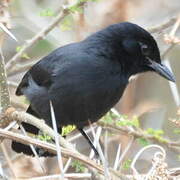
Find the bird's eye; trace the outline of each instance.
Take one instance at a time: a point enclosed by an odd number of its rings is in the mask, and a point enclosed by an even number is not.
[[[150,50],[148,46],[145,44],[141,44],[141,48],[142,54],[147,56],[148,55],[150,54]]]

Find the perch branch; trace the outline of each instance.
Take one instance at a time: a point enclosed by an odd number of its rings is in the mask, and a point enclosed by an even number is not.
[[[40,120],[37,118],[29,114],[28,113],[15,111],[15,109],[13,108],[7,108],[9,109],[5,112],[4,117],[4,118],[9,119],[5,122],[9,121],[8,122],[14,121],[21,122],[25,122],[35,126],[39,129],[43,131],[45,133],[52,137],[54,140],[54,133],[53,129],[52,129],[47,125],[43,122],[45,121]],[[64,147],[72,150],[75,151],[74,147],[63,138],[60,136],[59,135],[59,140],[60,144]],[[2,126],[0,126],[1,127],[5,127],[4,125]]]
[[[26,136],[18,134],[13,132],[7,131],[3,129],[0,129],[0,135],[1,137],[9,139],[20,142],[24,144],[31,144],[45,149],[50,152],[55,154],[57,153],[56,146],[50,143],[49,143],[36,139]],[[82,161],[86,166],[90,166],[96,169],[99,173],[104,174],[104,172],[103,168],[99,165],[98,165],[92,160],[91,160],[87,157],[83,155],[65,148],[62,148],[61,150],[63,155],[67,157],[71,157],[78,160]]]

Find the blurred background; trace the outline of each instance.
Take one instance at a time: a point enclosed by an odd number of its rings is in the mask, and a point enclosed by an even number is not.
[[[23,98],[14,96],[15,87],[20,81],[24,74],[29,68],[32,65],[55,49],[66,44],[79,41],[83,39],[92,33],[114,23],[125,21],[129,21],[137,24],[145,28],[150,28],[163,23],[173,17],[177,17],[180,13],[180,4],[179,0],[153,0],[149,1],[137,0],[95,0],[87,3],[78,11],[67,16],[51,31],[47,35],[37,42],[23,54],[21,58],[11,71],[7,69],[8,77],[10,84],[10,91],[13,104],[20,109],[26,109],[27,104]],[[121,114],[126,114],[129,118],[136,114],[140,121],[141,127],[144,129],[150,128],[163,130],[165,137],[174,141],[179,139],[179,135],[174,133],[175,125],[170,120],[170,118],[175,118],[179,104],[178,88],[180,87],[180,46],[175,45],[163,59],[168,61],[176,78],[176,86],[174,86],[164,79],[154,73],[145,73],[138,76],[135,80],[131,81],[127,88],[122,100],[116,106],[116,110]],[[23,44],[33,37],[44,28],[48,26],[50,22],[54,19],[59,12],[62,3],[66,1],[58,0],[33,0],[29,1],[21,0],[9,0],[10,21],[11,26],[10,30],[18,40],[17,43],[7,36],[3,43],[2,50],[7,63],[17,52],[21,50]],[[26,177],[36,176],[41,174],[33,158],[25,157],[21,155],[13,161],[15,174],[20,174]],[[122,149],[126,147],[130,139],[124,135],[117,135],[109,140],[109,149],[110,155],[109,160],[111,164],[111,157],[115,156],[117,149],[117,142],[121,141]],[[168,27],[170,28],[152,34],[157,41],[162,55],[168,49],[170,45],[164,42],[164,35],[170,33],[173,26]],[[173,151],[167,148],[167,162],[170,167],[175,167],[180,166],[180,160],[179,153]],[[127,154],[129,160],[133,157],[141,147],[136,141]],[[82,152],[86,152],[89,147],[82,138],[77,141],[77,145]],[[51,174],[55,168],[54,160],[50,158],[47,164],[46,159],[43,160]],[[150,154],[147,153],[142,159],[140,169],[146,169],[143,165]],[[9,147],[9,140],[6,144],[8,152],[14,156]],[[70,4],[74,3],[74,0],[69,0],[65,3]],[[180,31],[177,29],[176,36],[179,37]],[[7,173],[11,173],[7,169]],[[3,162],[3,157],[0,158]],[[17,70],[19,67],[21,70]]]

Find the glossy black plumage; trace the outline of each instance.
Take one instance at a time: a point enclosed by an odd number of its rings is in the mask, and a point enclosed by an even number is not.
[[[140,27],[134,24],[125,22],[125,23],[114,24],[98,32],[93,34],[81,42],[70,44],[57,49],[41,60],[36,64],[26,73],[18,87],[16,93],[18,95],[24,95],[29,99],[31,112],[29,113],[44,119],[47,124],[51,126],[51,118],[49,107],[49,100],[51,100],[54,108],[58,127],[60,128],[65,125],[74,124],[81,130],[85,126],[89,124],[88,121],[95,122],[111,109],[120,99],[128,83],[129,76],[139,73],[149,71],[154,71],[168,79],[174,81],[172,74],[161,63],[159,49],[153,37],[146,31]],[[15,151],[27,153],[19,146],[17,147],[14,141],[12,146]],[[28,130],[28,124],[26,128]]]

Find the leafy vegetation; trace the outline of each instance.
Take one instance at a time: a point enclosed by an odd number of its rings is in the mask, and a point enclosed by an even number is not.
[[[162,142],[166,142],[166,141],[163,137],[162,135],[164,134],[164,131],[159,129],[160,130],[151,129],[153,128],[149,128],[144,132],[147,134],[154,136],[154,139],[155,137],[158,141]]]
[[[85,167],[81,162],[77,160],[73,160],[71,164],[72,167],[75,168],[75,172],[84,172],[85,171]]]
[[[65,136],[71,132],[77,127],[73,125],[69,125],[67,126],[66,126],[62,128],[62,132],[61,135],[64,136]]]
[[[50,17],[55,16],[55,15],[54,11],[50,8],[46,8],[48,9],[43,9],[39,14],[40,16],[45,17]]]
[[[131,159],[128,159],[124,161],[122,167],[123,170],[128,170],[130,168],[132,161]]]
[[[150,143],[147,139],[143,138],[137,138],[137,142],[142,146],[146,146],[150,144]]]
[[[43,133],[39,135],[37,135],[37,137],[38,139],[44,141],[48,142],[52,142],[52,138],[48,135],[44,133]]]

